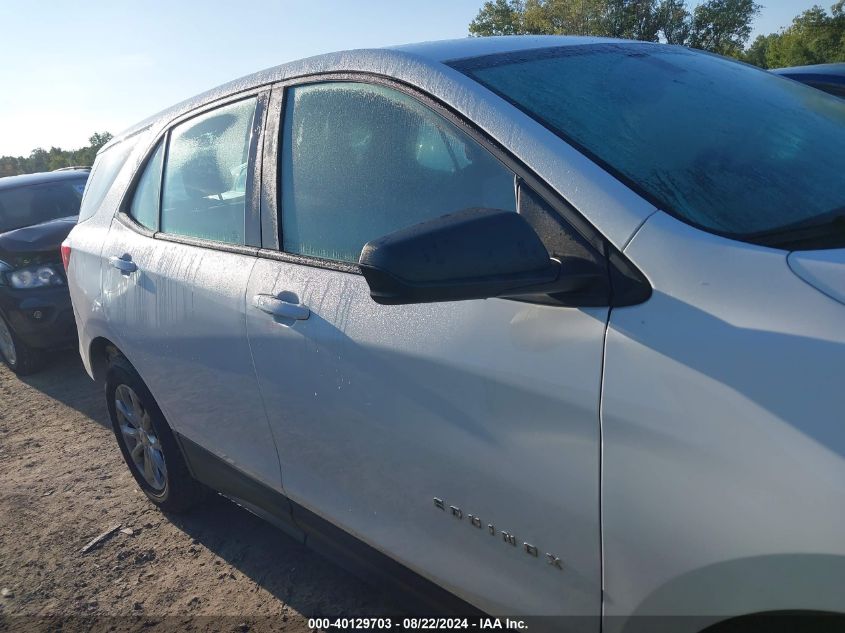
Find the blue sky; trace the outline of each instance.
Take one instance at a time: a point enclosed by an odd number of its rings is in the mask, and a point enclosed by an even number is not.
[[[329,51],[467,36],[467,25],[476,14],[483,0],[267,0],[263,1],[95,0],[41,3],[30,0],[3,0],[0,56],[0,155],[27,155],[34,147],[55,145],[68,149],[84,146],[93,131],[119,132],[133,123],[183,99],[234,78],[287,61]],[[758,0],[765,8],[755,24],[755,34],[773,32],[789,24],[794,16],[816,3],[811,0]]]

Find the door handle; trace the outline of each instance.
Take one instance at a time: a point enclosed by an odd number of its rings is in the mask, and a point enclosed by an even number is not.
[[[137,271],[137,265],[129,259],[126,259],[122,257],[113,256],[109,258],[109,260],[111,266],[120,271],[127,274]]]
[[[310,314],[310,309],[306,306],[302,304],[293,303],[282,300],[271,295],[259,294],[253,298],[253,305],[260,310],[274,316],[279,317],[297,320],[304,320],[309,318]]]

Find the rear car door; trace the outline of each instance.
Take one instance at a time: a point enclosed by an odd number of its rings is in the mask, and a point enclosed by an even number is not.
[[[543,199],[485,147],[463,122],[450,120],[422,96],[384,81],[325,80],[285,87],[278,146],[265,151],[265,210],[277,209],[279,232],[265,231],[265,250],[254,268],[247,293],[247,324],[260,385],[281,459],[285,490],[300,525],[317,532],[327,520],[481,609],[496,613],[594,615],[576,622],[587,630],[597,630],[601,595],[599,532],[599,390],[607,307],[496,299],[397,306],[376,305],[356,264],[363,243],[394,230],[468,207],[498,208],[531,215],[552,248],[556,240],[582,240]]]
[[[210,452],[238,470],[277,490],[281,487],[278,459],[260,399],[245,329],[244,293],[255,258],[258,218],[253,194],[258,173],[255,158],[259,145],[266,94],[247,96],[193,115],[175,124],[152,150],[120,212],[113,220],[104,253],[104,305],[107,321],[113,325],[117,343],[145,381],[172,427],[180,434],[195,469],[203,465],[201,456]]]

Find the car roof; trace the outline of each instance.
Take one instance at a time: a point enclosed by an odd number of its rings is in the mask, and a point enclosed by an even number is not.
[[[106,150],[129,137],[209,103],[232,94],[302,75],[361,70],[372,72],[374,68],[382,69],[381,74],[391,76],[391,70],[401,66],[412,66],[417,73],[442,73],[448,70],[444,62],[493,54],[540,48],[565,47],[602,43],[619,43],[644,44],[644,42],[606,38],[575,36],[523,36],[474,37],[391,46],[377,49],[356,49],[324,54],[290,62],[251,74],[227,83],[179,103],[140,122],[115,136],[101,151]]]
[[[0,177],[0,190],[14,188],[22,186],[44,184],[42,183],[70,180],[77,180],[82,177],[88,178],[91,169],[85,168],[76,168],[74,169],[64,169],[60,171],[43,172],[4,177]]]
[[[512,36],[474,37],[400,45],[387,47],[387,50],[406,52],[437,62],[444,62],[501,53],[541,48],[564,47],[601,43],[620,42],[626,41],[609,38],[574,36],[521,35]]]
[[[801,66],[789,67],[774,69],[771,72],[779,74],[794,75],[816,75],[839,76],[845,77],[845,63],[831,63],[827,64],[821,64]]]

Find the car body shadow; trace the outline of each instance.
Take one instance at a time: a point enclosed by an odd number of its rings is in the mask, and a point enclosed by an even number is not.
[[[393,594],[388,588],[373,586],[309,549],[274,526],[220,495],[215,495],[194,512],[180,515],[166,515],[172,524],[255,582],[259,586],[307,618],[364,617],[384,617],[401,615],[405,611],[396,603],[403,597]]]
[[[171,524],[279,600],[307,618],[320,617],[383,617],[400,615],[404,612],[395,603],[404,597],[389,593],[390,589],[365,582],[287,535],[276,527],[221,495],[213,495],[200,507],[187,515],[163,514]],[[18,377],[21,382],[76,411],[92,421],[110,430],[111,426],[102,387],[89,378],[76,351],[62,351],[51,354],[43,370],[33,375]]]
[[[50,353],[42,370],[34,374],[18,377],[22,382],[52,398],[72,408],[106,428],[111,428],[103,392],[102,386],[96,383],[86,374],[77,350],[62,350]]]

